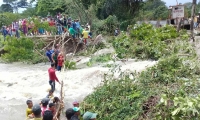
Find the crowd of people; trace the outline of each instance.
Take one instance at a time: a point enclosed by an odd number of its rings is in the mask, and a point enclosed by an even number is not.
[[[52,34],[60,35],[66,32],[68,32],[74,39],[76,38],[80,38],[85,41],[84,42],[86,45],[87,43],[87,39],[92,37],[92,33],[90,30],[90,26],[88,23],[85,25],[81,25],[79,19],[74,19],[74,20],[66,15],[63,15],[59,13],[54,17],[53,17],[48,14],[47,17],[44,18],[40,17],[35,17],[23,19],[16,20],[11,23],[10,25],[2,27],[1,31],[5,39],[7,35],[12,36],[19,38],[20,36],[20,34],[22,34],[26,36],[41,35],[54,35]],[[44,28],[44,24],[45,25],[47,24],[49,28],[54,28],[56,31],[51,30]],[[40,25],[37,24],[36,21],[39,21]]]
[[[60,112],[59,110],[63,108],[63,102],[57,97],[53,97],[53,93],[50,89],[49,93],[50,94],[46,96],[48,97],[42,99],[41,103],[32,105],[34,104],[33,103],[31,100],[27,100],[26,102],[27,106],[26,113],[26,120],[58,120],[58,119],[60,116]],[[73,101],[73,108],[68,108],[65,112],[65,114],[66,120],[96,120],[97,114],[88,111],[83,114],[83,113],[80,107],[79,106],[79,102],[75,101],[74,103]]]

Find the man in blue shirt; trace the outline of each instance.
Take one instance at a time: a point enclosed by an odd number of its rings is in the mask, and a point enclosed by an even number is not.
[[[76,34],[79,39],[80,30],[80,26],[81,28],[79,20],[77,19],[75,23],[76,23],[76,28],[77,34]]]
[[[46,50],[46,55],[50,63],[51,62],[52,64],[53,61],[51,56],[54,51],[52,50],[48,47]]]
[[[6,38],[6,36],[8,33],[8,31],[7,31],[5,26],[3,26],[2,29],[2,34],[4,37],[4,42]]]

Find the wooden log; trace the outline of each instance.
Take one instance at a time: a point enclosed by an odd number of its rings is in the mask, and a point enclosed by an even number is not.
[[[60,101],[59,106],[57,110],[55,115],[54,116],[54,120],[60,120],[60,114],[63,108],[63,101],[64,97],[63,92],[63,86],[64,82],[62,81],[61,80],[61,84],[60,97]]]

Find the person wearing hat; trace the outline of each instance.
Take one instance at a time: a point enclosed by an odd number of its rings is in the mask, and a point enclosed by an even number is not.
[[[39,104],[35,104],[32,109],[32,110],[34,117],[33,119],[29,119],[32,120],[42,120],[41,112],[41,108]]]
[[[96,118],[97,114],[95,113],[89,112],[87,111],[83,116],[83,120],[96,120]]]
[[[79,102],[78,101],[74,101],[73,104],[74,107],[79,107]]]
[[[78,101],[74,101],[73,104],[73,106],[79,108],[79,119],[80,119],[82,115],[83,117],[83,113],[84,113],[80,107],[79,106],[79,102]]]
[[[73,116],[72,116],[70,120],[80,120],[79,117],[80,113],[79,109],[80,110],[78,107],[74,107],[73,110],[75,112]]]

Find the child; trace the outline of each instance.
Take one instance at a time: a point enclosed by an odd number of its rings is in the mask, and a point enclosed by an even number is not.
[[[45,97],[50,99],[53,100],[53,91],[51,90],[49,90],[49,94]]]
[[[84,43],[86,46],[87,44],[87,40],[89,37],[89,28],[87,27],[85,28],[87,29],[82,32]]]
[[[63,67],[64,57],[62,53],[59,53],[58,58],[57,56],[58,63],[57,70],[60,71],[61,71],[62,65]]]
[[[27,100],[26,103],[28,107],[26,110],[26,116],[27,118],[31,118],[33,112],[32,111],[33,104],[31,100]]]

